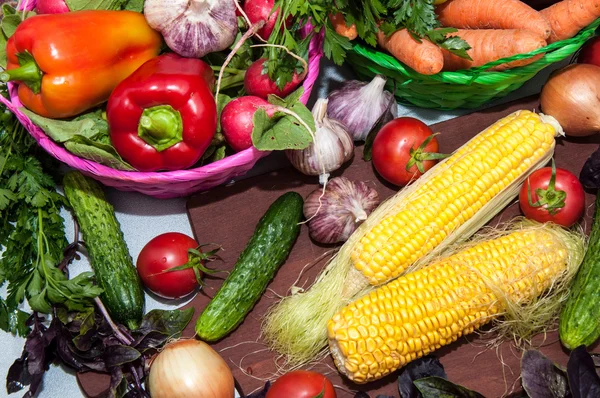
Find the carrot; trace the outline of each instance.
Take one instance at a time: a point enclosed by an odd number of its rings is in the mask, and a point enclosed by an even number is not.
[[[338,13],[329,15],[329,19],[331,22],[335,30],[338,34],[347,38],[350,40],[354,40],[358,35],[357,30],[355,24],[347,25],[345,20],[343,14],[338,12]]]
[[[461,58],[451,53],[446,50],[442,50],[444,61],[444,71],[451,71],[479,66],[498,59],[529,52],[545,46],[546,42],[543,38],[529,31],[512,29],[502,30],[487,29],[481,30],[474,30],[461,29],[450,35],[457,35],[468,43],[472,48],[467,52],[473,61]],[[541,57],[541,54],[524,60],[514,61],[507,64],[502,64],[489,69],[491,70],[503,70],[518,66],[522,66],[533,62]]]
[[[551,28],[549,23],[539,12],[519,0],[451,0],[435,8],[440,20],[443,26],[468,29],[525,29],[537,34],[545,39],[549,37],[551,33]]]
[[[550,43],[570,38],[574,36],[583,28],[591,23],[596,19],[600,17],[600,0],[563,0],[541,11],[541,13],[547,20],[550,24],[552,32],[548,41]]]
[[[444,62],[441,48],[424,39],[420,43],[414,39],[406,29],[402,29],[395,32],[387,39],[383,32],[379,31],[377,35],[378,43],[382,48],[386,50],[396,58],[417,72],[422,74],[429,75],[435,74],[441,71]]]

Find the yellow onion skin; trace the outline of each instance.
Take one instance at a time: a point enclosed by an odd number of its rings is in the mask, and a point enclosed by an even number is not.
[[[207,344],[199,340],[190,339],[188,340],[179,340],[169,344],[158,354],[152,363],[148,380],[148,387],[152,398],[233,398],[235,393],[234,379],[227,364],[220,355]]]
[[[600,131],[600,67],[588,64],[573,64],[554,72],[543,87],[540,98],[542,112],[554,117],[560,124],[567,136],[579,137],[592,135]]]

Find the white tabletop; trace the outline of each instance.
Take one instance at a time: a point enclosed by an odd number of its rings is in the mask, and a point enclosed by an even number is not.
[[[107,199],[114,205],[117,218],[121,225],[125,239],[134,262],[144,245],[155,236],[167,232],[179,232],[193,236],[186,212],[186,198],[168,199],[157,199],[137,193],[119,191],[111,188],[106,188]],[[78,385],[73,371],[63,366],[53,365],[45,376],[39,397],[54,397],[69,398],[83,395]],[[309,107],[313,104],[316,98],[325,97],[329,91],[336,88],[345,80],[355,78],[347,67],[339,68],[324,59],[321,64],[322,72],[315,86]],[[24,343],[24,338],[14,337],[0,330],[0,376],[2,380],[0,390],[0,397],[8,396],[5,387],[5,376],[12,362],[21,355]],[[428,124],[431,124],[472,112],[472,110],[440,111],[399,106],[399,116],[411,116],[416,117]],[[538,93],[552,70],[567,63],[564,62],[546,69],[515,92],[497,103],[506,102],[519,98]],[[274,154],[261,160],[247,176],[258,174],[285,165],[285,158]],[[177,308],[186,302],[160,301],[146,295],[146,311],[158,308],[163,309]],[[71,276],[90,269],[86,258],[70,266]],[[64,210],[67,237],[71,241],[73,234],[72,217]],[[20,392],[9,397],[21,397],[25,392]],[[0,293],[5,298],[5,288],[1,288]]]

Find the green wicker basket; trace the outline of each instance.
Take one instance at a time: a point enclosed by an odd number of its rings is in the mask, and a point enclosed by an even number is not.
[[[551,64],[562,60],[573,54],[592,36],[600,23],[599,18],[572,38],[554,43],[526,54],[521,54],[495,61],[479,67],[453,72],[441,72],[434,75],[422,75],[409,68],[390,55],[367,45],[356,43],[348,54],[347,61],[361,79],[371,80],[377,73],[388,77],[387,88],[393,90],[393,81],[396,81],[396,98],[403,104],[421,107],[448,110],[460,108],[476,108],[488,102],[507,95],[521,86],[543,69]],[[485,70],[491,67],[505,62],[527,58],[545,52],[543,57],[531,64],[499,72]]]

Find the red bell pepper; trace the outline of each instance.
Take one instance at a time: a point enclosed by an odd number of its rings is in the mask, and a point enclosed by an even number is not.
[[[118,85],[110,96],[107,107],[107,118],[110,129],[110,136],[112,143],[119,154],[134,167],[140,171],[175,170],[185,169],[195,164],[209,146],[216,130],[217,120],[216,106],[211,90],[214,78],[211,68],[201,60],[184,58],[174,54],[165,54],[147,61],[132,74]]]

